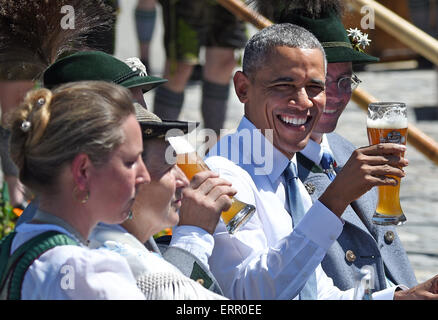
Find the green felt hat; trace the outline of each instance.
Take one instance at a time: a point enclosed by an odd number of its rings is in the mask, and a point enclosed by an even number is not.
[[[339,16],[335,14],[327,14],[326,16],[316,19],[306,17],[292,13],[287,15],[287,18],[283,22],[290,22],[306,29],[313,33],[322,45],[325,51],[328,63],[345,62],[351,62],[354,64],[378,62],[378,58],[367,54],[354,47],[353,46],[342,22]]]
[[[157,77],[147,75],[146,71],[141,63],[134,63],[124,62],[108,54],[98,51],[84,51],[69,55],[58,60],[45,70],[43,78],[44,86],[50,89],[54,87],[65,83],[86,80],[91,80],[112,82],[127,88],[141,87],[142,91],[146,92],[163,83],[168,80]]]

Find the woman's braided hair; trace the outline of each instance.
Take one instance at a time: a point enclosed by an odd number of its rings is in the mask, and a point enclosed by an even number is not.
[[[96,81],[89,81],[66,84],[52,91],[45,89],[40,89],[29,92],[21,106],[16,109],[10,120],[11,135],[10,146],[11,157],[19,170],[19,178],[26,185],[35,191],[43,187],[55,187],[56,179],[62,166],[72,161],[77,154],[86,153],[96,166],[106,162],[111,152],[122,143],[124,138],[120,127],[124,119],[135,112],[129,90],[109,83]]]

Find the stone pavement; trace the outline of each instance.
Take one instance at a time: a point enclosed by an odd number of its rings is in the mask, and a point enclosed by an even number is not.
[[[401,203],[408,221],[404,226],[398,227],[398,231],[414,269],[419,282],[426,280],[438,273],[438,165],[434,164],[409,144],[406,156],[411,163],[406,169],[407,176],[402,180],[401,191]],[[360,86],[381,101],[399,101],[407,103],[409,110],[409,121],[436,141],[438,141],[438,121],[417,121],[414,112],[415,107],[432,106],[437,106],[437,73],[432,70],[405,71],[358,72],[358,76],[363,82]],[[117,32],[116,57],[125,58],[138,55],[138,46],[136,42],[132,11],[136,3],[136,0],[123,0],[121,4],[121,10],[118,21]],[[340,120],[337,130],[341,135],[348,136],[351,142],[358,146],[368,145],[366,131],[366,113],[354,103],[350,103]],[[201,115],[199,108],[200,104],[200,85],[195,85],[187,88],[183,109],[180,118],[186,120],[200,121]],[[164,64],[164,54],[162,40],[163,33],[160,19],[158,19],[152,42],[151,66],[154,74],[160,75]],[[225,129],[235,129],[243,113],[243,107],[236,97],[231,87],[227,118],[225,125]],[[153,90],[145,95],[148,105],[153,106]]]

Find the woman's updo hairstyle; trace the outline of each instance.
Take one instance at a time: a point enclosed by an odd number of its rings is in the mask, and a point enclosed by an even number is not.
[[[128,89],[110,83],[99,81],[84,81],[63,85],[52,91],[45,89],[40,89],[29,92],[21,105],[12,115],[10,123],[11,132],[10,149],[11,157],[19,170],[19,177],[22,182],[35,191],[49,187],[54,187],[61,168],[72,161],[78,153],[86,153],[96,166],[102,165],[107,161],[110,153],[122,143],[124,139],[123,133],[120,127],[127,116],[134,113],[131,94]]]

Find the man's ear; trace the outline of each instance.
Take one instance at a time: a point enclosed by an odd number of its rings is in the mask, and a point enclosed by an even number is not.
[[[90,169],[92,164],[90,159],[88,155],[84,153],[80,153],[73,159],[71,169],[73,177],[74,182],[77,188],[81,191],[88,190],[89,181],[90,173]]]
[[[246,75],[242,72],[241,71],[237,71],[234,76],[233,79],[236,94],[241,102],[246,104],[248,97],[249,80]]]

